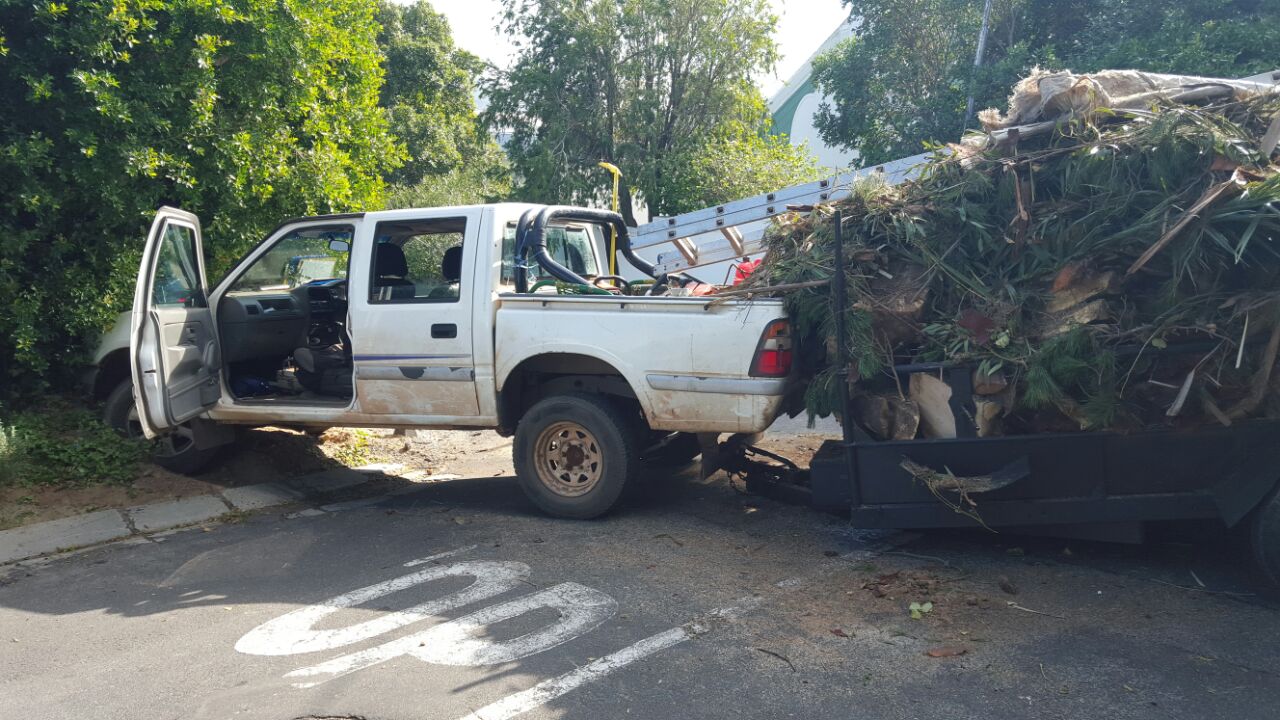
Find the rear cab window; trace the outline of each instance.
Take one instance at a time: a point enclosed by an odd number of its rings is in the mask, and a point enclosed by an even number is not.
[[[601,274],[594,248],[594,237],[590,230],[584,227],[571,225],[566,227],[550,227],[547,231],[547,252],[554,260],[573,272],[587,279],[591,279]],[[505,229],[502,248],[503,256],[501,282],[505,285],[514,285],[517,265],[515,254],[515,224],[510,222]],[[530,288],[540,280],[551,279],[531,256],[528,260],[528,279]]]

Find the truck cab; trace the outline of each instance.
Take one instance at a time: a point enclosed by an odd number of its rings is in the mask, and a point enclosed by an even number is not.
[[[286,220],[211,289],[205,280],[199,218],[180,210],[162,207],[153,222],[139,274],[130,324],[130,362],[139,425],[149,438],[194,426],[197,446],[227,442],[233,425],[490,428],[515,437],[516,468],[522,485],[538,505],[555,514],[586,518],[609,510],[637,469],[641,452],[673,433],[708,436],[762,432],[780,412],[789,374],[790,340],[781,302],[677,297],[668,278],[656,278],[645,294],[622,294],[623,281],[607,272],[619,260],[601,257],[593,237],[613,231],[624,254],[629,249],[625,226],[608,212],[501,204],[322,216]]]

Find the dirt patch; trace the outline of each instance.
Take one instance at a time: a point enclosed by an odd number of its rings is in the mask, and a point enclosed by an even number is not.
[[[153,465],[147,465],[131,485],[102,485],[83,487],[47,487],[41,486],[0,488],[0,530],[77,515],[102,509],[133,506],[213,493],[220,489],[206,481],[171,473]]]
[[[509,441],[490,431],[440,431],[345,428],[334,428],[318,436],[294,429],[266,427],[243,430],[215,465],[195,478],[173,473],[153,464],[144,464],[132,483],[83,486],[0,486],[0,530],[111,508],[121,508],[217,493],[226,488],[262,483],[286,481],[290,478],[340,467],[358,467],[381,463],[390,477],[413,482],[429,482],[456,477],[487,477],[512,474]]]

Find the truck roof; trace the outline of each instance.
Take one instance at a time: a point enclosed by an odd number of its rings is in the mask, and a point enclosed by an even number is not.
[[[436,207],[410,208],[400,208],[375,211],[346,213],[312,215],[291,217],[282,221],[267,234],[269,236],[286,226],[301,222],[361,219],[367,217],[375,221],[384,216],[401,216],[419,211],[427,211],[440,210]],[[520,209],[542,206],[531,203],[506,202],[502,203],[491,203],[455,206],[448,206],[452,209],[495,208],[508,207]]]

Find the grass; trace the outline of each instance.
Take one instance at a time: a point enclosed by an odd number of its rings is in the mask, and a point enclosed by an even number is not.
[[[326,432],[323,437],[323,446],[325,454],[331,458],[349,467],[358,467],[370,464],[376,460],[372,443],[374,436],[369,430],[354,428],[338,428]]]
[[[134,479],[147,451],[145,443],[123,438],[86,409],[63,403],[54,403],[47,407],[0,416],[0,486],[85,486],[97,484],[128,484]]]

